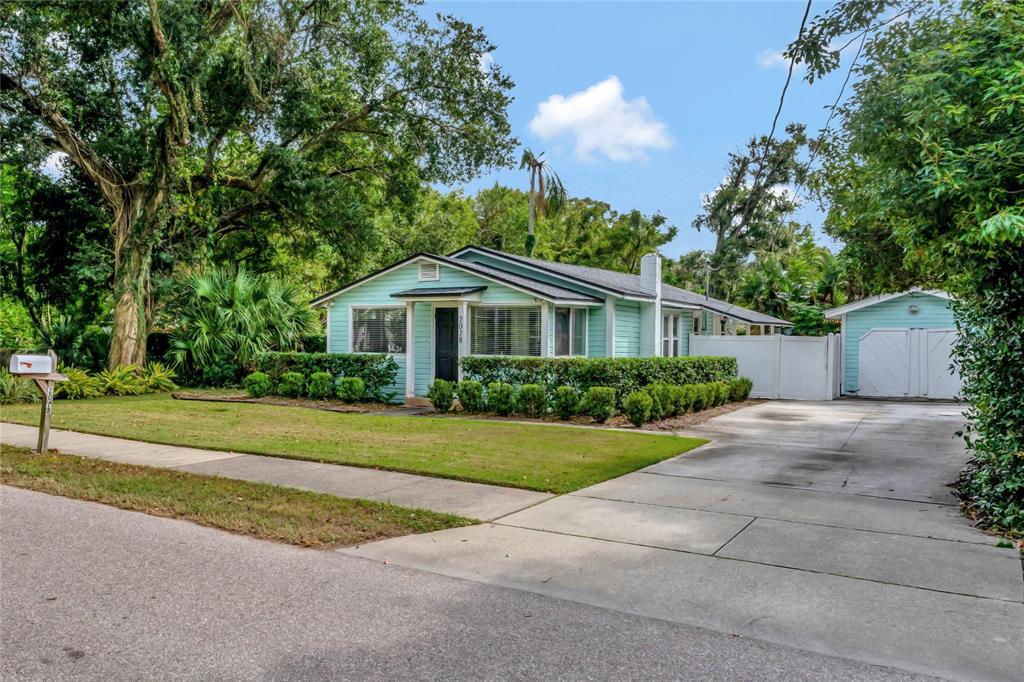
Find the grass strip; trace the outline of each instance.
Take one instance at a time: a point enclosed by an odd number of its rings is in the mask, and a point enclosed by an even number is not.
[[[670,435],[491,420],[345,414],[303,408],[256,404],[173,400],[168,394],[66,401],[54,404],[52,427],[157,443],[359,466],[564,494],[640,469],[704,444],[706,440]],[[2,408],[2,419],[34,426],[38,421],[38,406],[15,405]]]
[[[92,501],[163,517],[180,519],[240,534],[307,547],[327,548],[354,545],[392,537],[469,525],[475,522],[458,516],[358,499],[351,499],[279,486],[135,465],[124,464],[66,454],[37,454],[29,449],[0,445],[0,483],[70,498]]]

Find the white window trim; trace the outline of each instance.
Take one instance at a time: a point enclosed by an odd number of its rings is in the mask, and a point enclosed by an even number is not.
[[[520,356],[524,357],[548,357],[547,346],[547,327],[545,313],[548,307],[548,301],[541,300],[537,302],[517,302],[484,304],[467,306],[467,337],[466,342],[467,356],[486,357],[521,357],[517,356],[497,355],[472,352],[472,314],[475,309],[496,309],[526,307],[538,308],[540,312],[541,352],[539,356]]]
[[[677,350],[681,350],[681,340],[680,327],[682,320],[681,314],[677,312],[662,312],[662,329],[661,338],[662,354],[668,357],[679,357],[678,351],[676,354],[666,355],[664,351],[665,342],[669,342],[668,349],[671,354],[672,348],[672,341],[676,341]],[[667,331],[665,323],[665,318],[672,318],[671,329]],[[666,331],[672,332],[666,335]]]
[[[388,304],[386,305],[348,305],[348,352],[351,354],[366,354],[377,355],[382,354],[389,355],[393,357],[405,357],[408,353],[410,345],[413,341],[411,331],[408,327],[408,321],[406,321],[406,352],[402,353],[382,353],[362,351],[357,351],[353,349],[354,333],[354,310],[390,309],[406,311],[406,305],[400,305]]]
[[[589,353],[589,308],[582,306],[555,306],[553,309],[553,316],[551,321],[553,337],[552,346],[552,353],[553,357],[588,357]],[[564,354],[560,355],[555,352],[557,345],[557,310],[561,308],[569,309],[569,354]],[[575,316],[574,311],[580,309],[585,311],[583,353],[579,355],[572,355],[572,342],[575,323]]]

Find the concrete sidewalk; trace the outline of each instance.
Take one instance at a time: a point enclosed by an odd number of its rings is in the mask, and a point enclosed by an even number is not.
[[[524,509],[554,496],[532,491],[365,468],[264,456],[156,444],[54,429],[50,435],[49,446],[66,453],[124,463],[157,467],[243,480],[275,484],[345,497],[375,500],[405,506],[455,514],[476,520],[490,521]],[[0,426],[0,441],[10,445],[35,448],[37,428],[2,422]]]

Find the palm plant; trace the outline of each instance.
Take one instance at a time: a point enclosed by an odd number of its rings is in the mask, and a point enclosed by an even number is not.
[[[520,169],[528,170],[530,182],[528,232],[526,243],[526,256],[531,255],[536,241],[535,232],[536,217],[545,213],[557,213],[566,202],[566,194],[564,186],[558,175],[551,169],[548,161],[543,159],[543,152],[536,156],[530,149],[526,147],[521,158]]]
[[[171,336],[171,348],[167,357],[174,367],[193,371],[229,365],[237,367],[249,364],[255,354],[263,351],[294,349],[302,336],[315,331],[317,317],[305,301],[300,288],[270,275],[256,275],[243,270],[219,269],[195,274],[188,281],[188,293],[180,315],[180,325]]]

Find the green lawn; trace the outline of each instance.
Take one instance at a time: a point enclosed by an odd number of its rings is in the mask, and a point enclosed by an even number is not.
[[[54,403],[52,427],[148,441],[386,469],[559,493],[573,491],[638,469],[695,448],[707,441],[673,436],[499,421],[345,414],[290,407],[174,400],[166,394]],[[0,419],[27,424],[37,424],[39,405],[4,406]]]
[[[278,486],[113,462],[69,455],[38,455],[28,449],[0,446],[0,483],[67,497],[98,502],[162,517],[177,518],[238,533],[310,547],[344,546],[415,533],[468,525],[474,522],[456,516],[363,500],[343,498]]]

